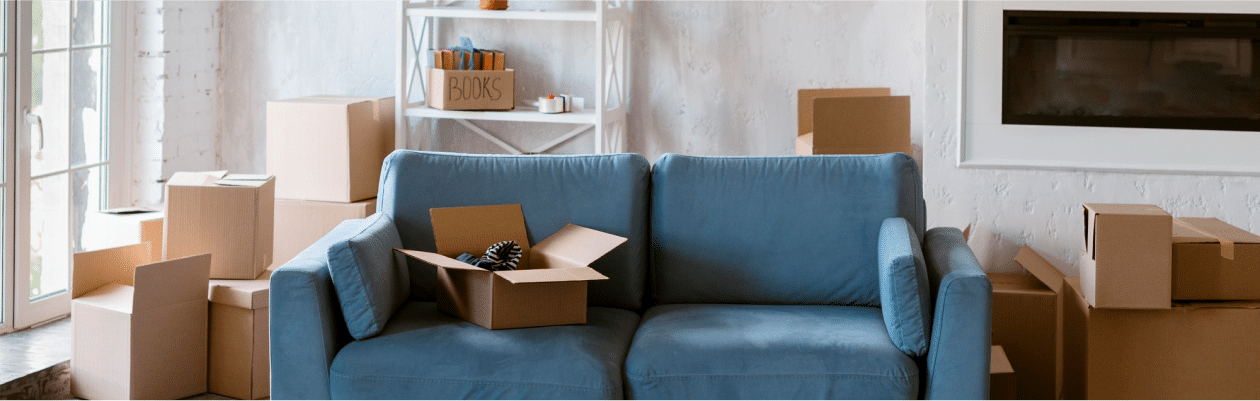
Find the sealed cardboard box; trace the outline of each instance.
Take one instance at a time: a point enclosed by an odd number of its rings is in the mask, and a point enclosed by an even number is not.
[[[1260,300],[1260,236],[1251,233],[1214,218],[1175,218],[1172,234],[1172,300]]]
[[[798,124],[797,155],[822,154],[869,154],[899,152],[911,154],[909,96],[890,96],[889,88],[854,88],[850,89],[803,89],[798,91]]]
[[[529,245],[520,204],[506,205],[430,209],[437,253],[406,250],[398,250],[408,256],[436,266],[440,289],[436,298],[439,310],[490,329],[498,329],[586,323],[587,281],[609,279],[587,266],[624,242],[625,238],[570,224],[533,246]],[[452,259],[464,252],[479,256],[491,245],[504,240],[513,240],[522,247],[522,255],[516,270],[492,272]]]
[[[275,192],[277,198],[342,202],[355,202],[376,196],[380,171],[385,157],[395,148],[394,97],[341,97],[323,96],[267,102],[266,128],[267,142],[267,172],[278,177]]]
[[[450,70],[429,68],[428,73],[428,82],[426,104],[433,108],[445,110],[514,110],[514,70]]]
[[[75,254],[71,303],[72,329],[71,392],[76,397],[86,399],[178,399],[206,392],[207,306],[205,294],[211,260],[208,254],[159,262],[150,260],[149,243]]]
[[[208,388],[210,392],[238,399],[260,399],[269,397],[270,371],[269,367],[268,320],[269,273],[265,273],[257,280],[209,280],[209,335]]]
[[[1126,204],[1083,204],[1085,252],[1080,261],[1080,280],[1084,297],[1095,308],[1122,309],[1168,309],[1171,305],[1172,216],[1157,206]]]
[[[181,172],[173,175],[166,184],[167,214],[164,225],[164,259],[172,259],[209,252],[214,255],[211,267],[211,278],[228,279],[255,279],[271,264],[273,239],[275,178],[271,176],[236,174],[227,175],[223,172],[211,172],[197,173]]]
[[[1002,346],[994,344],[991,348],[990,379],[990,395],[989,399],[996,400],[1014,400],[1017,392],[1017,377],[1014,370],[1005,353]]]
[[[333,229],[338,224],[347,219],[358,219],[366,217],[374,213],[376,209],[376,198],[350,203],[275,199],[275,221],[274,260],[276,264],[284,264]]]
[[[1138,310],[1104,309],[1093,307],[1084,299],[1080,281],[1074,276],[1065,280],[1064,379],[1063,399],[1260,399],[1260,341],[1256,341],[1256,333],[1260,333],[1260,301],[1178,303],[1167,310]]]
[[[989,274],[993,290],[992,317],[992,343],[1002,346],[1014,369],[1019,372],[1016,398],[1036,400],[1057,399],[1061,380],[1062,347],[1059,341],[1062,317],[1061,300],[1063,274],[1030,248],[1025,245],[1016,256],[1016,261],[1031,274]]]

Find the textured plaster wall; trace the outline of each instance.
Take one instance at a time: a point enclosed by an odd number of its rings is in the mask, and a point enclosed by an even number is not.
[[[262,173],[265,169],[265,105],[267,101],[317,95],[369,95],[392,96],[395,90],[396,2],[227,1],[222,3],[224,26],[218,55],[221,63],[219,97],[221,139],[215,149],[220,167],[233,171]]]
[[[1260,180],[1255,177],[1194,174],[1180,175],[1010,169],[976,169],[956,167],[958,139],[960,128],[960,50],[961,8],[958,1],[929,2],[926,11],[926,102],[923,132],[925,187],[929,226],[963,226],[969,223],[975,228],[971,243],[982,263],[990,271],[1015,272],[1022,269],[1011,261],[1021,245],[1028,244],[1069,276],[1076,274],[1078,254],[1083,245],[1083,219],[1079,204],[1087,202],[1144,203],[1159,205],[1175,216],[1198,216],[1215,217],[1253,232],[1260,230]]]
[[[923,108],[923,3],[903,1],[877,2],[639,2],[634,3],[627,151],[640,153],[653,160],[664,152],[712,155],[791,154],[796,127],[796,92],[797,88],[888,86],[897,95],[912,96],[913,137],[919,138]],[[222,139],[219,150],[223,168],[259,172],[265,165],[263,108],[267,100],[317,94],[394,94],[395,2],[224,2],[222,56]],[[595,31],[581,23],[466,21],[441,25],[442,46],[455,44],[459,36],[470,36],[478,46],[505,50],[518,74],[517,97],[520,102],[549,93],[574,93],[593,102]],[[455,123],[420,121],[408,138],[412,148],[501,153],[500,149]],[[504,123],[477,123],[526,150],[547,141],[552,130],[571,127]],[[559,147],[560,153],[589,152],[594,144],[586,134]],[[532,8],[541,4],[513,0],[512,8]],[[581,3],[550,2],[546,7],[582,7]]]

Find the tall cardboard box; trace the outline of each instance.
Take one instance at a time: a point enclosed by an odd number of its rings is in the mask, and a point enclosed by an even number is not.
[[[260,399],[269,397],[270,380],[268,330],[269,274],[265,273],[257,280],[210,280],[209,291],[209,342],[208,391],[237,399]]]
[[[1132,310],[1095,308],[1084,299],[1078,277],[1068,277],[1065,282],[1064,331],[1064,399],[1260,399],[1260,344],[1256,334],[1260,332],[1260,301],[1179,303],[1167,310]]]
[[[150,260],[149,243],[75,254],[71,305],[72,327],[71,392],[76,397],[87,399],[178,399],[206,392],[207,306],[205,294],[211,259],[209,254],[159,262]]]
[[[1260,300],[1260,236],[1251,233],[1214,218],[1175,218],[1172,234],[1172,300]]]
[[[1119,309],[1167,309],[1171,307],[1172,289],[1172,216],[1157,206],[1129,204],[1088,204],[1083,204],[1085,254],[1080,259],[1080,280],[1084,297],[1096,308]]]
[[[990,400],[1012,400],[1016,399],[1017,389],[1017,376],[1001,345],[993,345],[991,349],[990,376]]]
[[[1016,399],[1036,400],[1057,399],[1060,390],[1062,350],[1060,341],[1062,316],[1061,301],[1063,274],[1030,248],[1025,245],[1016,256],[1016,261],[1031,274],[989,274],[993,289],[992,318],[992,343],[1003,347],[1010,364],[1019,375],[1014,379],[1018,382]]]
[[[890,96],[890,88],[853,88],[849,89],[803,89],[798,91],[798,126],[797,155],[824,154],[870,154],[900,152],[911,154],[909,96]]]
[[[267,142],[266,168],[268,173],[277,176],[276,198],[311,200],[334,202],[356,202],[376,196],[383,160],[395,147],[394,97],[341,97],[323,96],[267,102],[266,128]]]
[[[350,203],[275,199],[275,223],[274,260],[276,264],[286,263],[302,251],[329,232],[338,224],[345,220],[365,218],[376,211],[376,197],[367,200]]]
[[[191,173],[181,172],[173,175],[166,184],[167,214],[164,224],[164,259],[172,259],[204,253],[213,253],[210,277],[221,279],[255,279],[271,264],[273,247],[274,197],[276,180],[273,176],[236,174],[228,175],[224,172]]]
[[[529,244],[520,204],[507,205],[437,208],[430,210],[438,253],[407,250],[397,250],[408,256],[436,266],[440,289],[437,295],[438,310],[490,329],[500,329],[586,323],[587,281],[609,279],[587,266],[624,242],[625,238],[570,224],[532,247]],[[510,239],[521,245],[523,254],[516,270],[492,272],[452,259],[464,252],[479,256],[492,244]]]

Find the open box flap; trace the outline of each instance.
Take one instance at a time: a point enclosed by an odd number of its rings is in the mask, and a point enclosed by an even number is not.
[[[1221,243],[1221,256],[1230,260],[1234,260],[1234,245],[1239,243],[1246,244],[1255,244],[1260,243],[1260,236],[1246,231],[1215,218],[1174,218],[1174,223],[1172,229],[1172,243]]]
[[[394,250],[407,256],[435,266],[450,269],[466,270],[484,272],[490,271],[435,253],[400,249],[395,248]]]
[[[270,175],[250,174],[228,174],[221,179],[214,182],[215,185],[226,186],[260,187],[264,185],[274,177]]]
[[[158,308],[190,301],[206,301],[206,289],[208,285],[211,260],[211,255],[207,253],[199,255],[159,262],[136,267],[134,283],[135,290],[133,310],[138,311]]]
[[[531,252],[535,262],[529,269],[580,268],[586,267],[621,244],[627,241],[626,238],[583,227],[571,223],[536,245]]]
[[[1129,215],[1150,215],[1155,216],[1169,214],[1159,206],[1146,204],[1121,204],[1099,203],[1087,203],[1082,205],[1095,213],[1104,214]]]
[[[208,186],[212,185],[217,181],[223,178],[227,173],[227,171],[211,171],[209,172],[176,172],[167,180],[166,185],[171,186]]]
[[[524,218],[519,204],[439,208],[430,209],[430,213],[437,252],[442,255],[453,256],[468,253],[480,258],[490,246],[501,241],[512,240],[521,246],[522,252],[521,261],[517,264],[522,268],[530,268],[530,248]]]
[[[1032,249],[1025,245],[1020,250],[1015,258],[1016,262],[1023,267],[1053,291],[1057,294],[1061,294],[1063,282],[1065,275],[1047,261]]]
[[[513,284],[528,283],[582,281],[607,280],[607,277],[588,267],[573,267],[569,268],[556,268],[505,271],[494,272]]]
[[[73,257],[72,298],[78,298],[103,286],[112,283],[116,283],[127,286],[133,285],[134,268],[146,264],[153,262],[149,242],[138,244],[87,252],[74,253]]]

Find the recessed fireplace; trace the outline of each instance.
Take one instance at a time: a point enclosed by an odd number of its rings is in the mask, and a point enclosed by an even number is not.
[[[1003,10],[1001,124],[1243,131],[1260,131],[1260,14],[1220,14]]]

